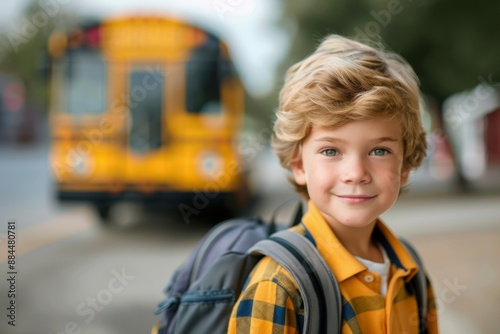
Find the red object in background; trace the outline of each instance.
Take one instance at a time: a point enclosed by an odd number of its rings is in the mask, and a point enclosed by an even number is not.
[[[24,91],[23,86],[19,83],[15,82],[10,84],[3,90],[2,95],[3,105],[5,109],[10,112],[18,112],[23,108],[25,100]]]
[[[488,159],[488,164],[496,164],[500,165],[500,108],[497,108],[496,110],[488,114],[485,119],[486,122],[485,127],[485,140]]]
[[[100,35],[101,31],[99,26],[95,26],[86,30],[86,40],[87,46],[91,48],[95,48],[99,47],[100,41]]]

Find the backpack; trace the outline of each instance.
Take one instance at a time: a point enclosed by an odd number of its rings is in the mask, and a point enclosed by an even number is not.
[[[161,321],[152,333],[165,334],[177,334],[204,333],[208,330],[211,334],[226,333],[228,324],[232,310],[244,286],[246,280],[253,268],[263,256],[269,256],[288,271],[297,284],[304,303],[304,321],[301,333],[340,333],[342,321],[342,299],[337,281],[326,263],[313,244],[305,237],[297,233],[286,230],[277,231],[274,217],[268,225],[259,219],[245,218],[235,218],[220,223],[210,230],[198,244],[185,263],[176,270],[165,290],[166,297],[158,306],[156,313],[162,315]],[[417,275],[411,282],[419,304],[419,313],[422,333],[425,299],[426,285],[424,271],[418,270],[423,275]],[[413,249],[406,241],[402,240],[421,268],[421,263]],[[300,221],[302,214],[300,206],[293,225]]]

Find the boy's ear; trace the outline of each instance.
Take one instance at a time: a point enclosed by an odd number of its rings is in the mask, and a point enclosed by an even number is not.
[[[410,173],[410,169],[408,168],[403,168],[401,173],[401,177],[400,181],[401,185],[406,185],[407,182],[409,178]]]
[[[300,185],[306,185],[306,176],[305,171],[303,167],[303,163],[301,159],[290,163],[291,170],[293,174],[296,183]]]

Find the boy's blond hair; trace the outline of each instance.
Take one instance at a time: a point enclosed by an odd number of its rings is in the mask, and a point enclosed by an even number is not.
[[[401,122],[404,154],[403,167],[410,170],[418,167],[422,162],[426,153],[426,139],[420,118],[420,95],[418,78],[408,63],[398,55],[337,35],[327,36],[313,54],[289,68],[280,95],[272,145],[283,167],[290,169],[290,163],[298,158],[302,141],[307,137],[313,126],[339,126],[354,120],[376,119],[380,117],[397,119]],[[308,199],[307,186],[298,185],[291,176],[290,179],[297,191]]]

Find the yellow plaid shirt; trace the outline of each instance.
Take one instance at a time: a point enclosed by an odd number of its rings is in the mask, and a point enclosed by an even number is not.
[[[406,284],[418,271],[418,267],[404,247],[379,219],[375,229],[379,241],[387,252],[391,261],[390,279],[386,297],[379,294],[381,281],[377,273],[371,272],[344,248],[314,205],[310,202],[308,211],[303,218],[303,225],[291,228],[312,240],[338,280],[343,300],[343,314],[342,333],[379,333],[410,334],[419,332],[418,312],[416,299]],[[288,273],[268,256],[259,262],[250,275],[243,291],[233,309],[228,329],[228,334],[257,333],[301,333],[304,312],[302,299],[296,284]],[[428,312],[426,318],[429,334],[438,333],[437,318],[432,288],[428,280]]]

